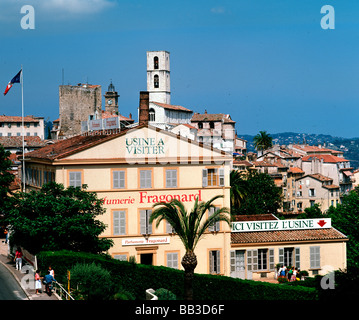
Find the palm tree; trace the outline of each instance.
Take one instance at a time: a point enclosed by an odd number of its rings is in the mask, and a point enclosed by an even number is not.
[[[263,151],[268,149],[272,147],[273,143],[272,142],[272,137],[265,131],[261,131],[253,138],[255,148],[259,151]]]
[[[230,182],[231,190],[230,188],[231,208],[231,214],[233,215],[243,202],[248,192],[247,187],[246,173],[238,170],[232,170],[230,173]]]
[[[230,218],[224,213],[229,213],[229,209],[225,207],[215,210],[213,214],[206,219],[203,218],[207,210],[211,208],[215,208],[212,203],[217,199],[224,196],[218,195],[206,202],[198,202],[198,198],[196,198],[193,209],[188,213],[182,202],[176,199],[174,199],[168,203],[162,202],[154,204],[153,207],[157,207],[152,213],[150,219],[150,223],[156,219],[156,226],[157,228],[162,220],[166,220],[172,227],[181,240],[185,248],[186,252],[182,259],[181,263],[185,272],[185,279],[184,283],[186,300],[193,300],[193,281],[194,271],[197,265],[197,258],[194,252],[196,246],[203,235],[207,228],[212,226],[219,221],[224,221],[230,224]]]

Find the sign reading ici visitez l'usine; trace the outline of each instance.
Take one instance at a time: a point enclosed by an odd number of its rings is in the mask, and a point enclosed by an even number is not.
[[[319,218],[317,219],[308,219],[286,220],[278,220],[256,221],[250,221],[232,222],[232,232],[242,232],[265,231],[302,230],[307,229],[318,229],[331,228],[331,218]]]

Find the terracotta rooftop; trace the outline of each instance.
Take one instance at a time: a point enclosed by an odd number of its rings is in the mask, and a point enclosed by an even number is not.
[[[207,121],[222,121],[225,123],[234,123],[236,122],[231,119],[229,114],[221,114],[223,113],[215,114],[211,114],[205,113],[203,114],[195,113],[192,118],[191,120],[192,122]]]
[[[306,162],[310,162],[315,159],[322,160],[326,163],[333,163],[344,162],[348,162],[350,161],[343,158],[328,154],[318,154],[316,155],[309,155],[302,158],[302,161]]]
[[[4,146],[5,148],[8,147],[22,147],[22,136],[4,136],[0,137],[0,144]],[[24,138],[25,144],[25,146],[30,147],[42,147],[46,145],[47,145],[45,141],[41,140],[42,139],[38,136],[25,136]]]
[[[20,116],[12,116],[0,115],[0,122],[22,122],[22,117]],[[24,122],[39,122],[39,118],[43,118],[42,117],[26,116],[24,118]]]
[[[264,243],[286,242],[301,241],[336,240],[340,240],[347,241],[348,239],[344,234],[333,228],[326,229],[316,229],[298,230],[272,231],[238,232],[231,232],[231,240],[232,244]]]
[[[236,215],[235,217],[235,221],[255,221],[272,220],[278,220],[278,218],[272,214],[257,214],[255,215]]]
[[[132,118],[126,117],[120,114],[115,114],[111,112],[102,110],[101,116],[103,120],[104,119],[109,118],[118,117],[120,121],[125,121],[132,122],[133,124],[134,120]]]
[[[297,167],[290,167],[288,171],[288,172],[296,174],[300,174],[304,173],[304,171]]]
[[[193,111],[182,106],[177,105],[173,105],[167,104],[151,101],[151,103],[153,103],[157,105],[166,109],[181,111],[193,113]]]
[[[80,135],[70,138],[62,140],[59,140],[55,143],[33,151],[26,153],[24,157],[31,158],[44,159],[53,160],[62,158],[71,154],[88,148],[103,142],[114,138],[127,132],[126,129],[118,133],[110,135],[103,134],[93,135]]]

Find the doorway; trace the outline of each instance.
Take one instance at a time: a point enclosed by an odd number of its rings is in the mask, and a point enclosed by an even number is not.
[[[140,257],[140,263],[142,264],[149,265],[153,265],[153,253],[144,253],[146,254],[141,254]]]

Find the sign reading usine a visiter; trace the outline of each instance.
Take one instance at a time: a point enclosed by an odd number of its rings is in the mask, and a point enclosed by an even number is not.
[[[319,218],[317,219],[308,219],[286,220],[276,220],[254,221],[250,221],[232,222],[232,232],[242,232],[265,231],[272,231],[295,230],[314,229],[318,229],[331,228],[331,218]]]

